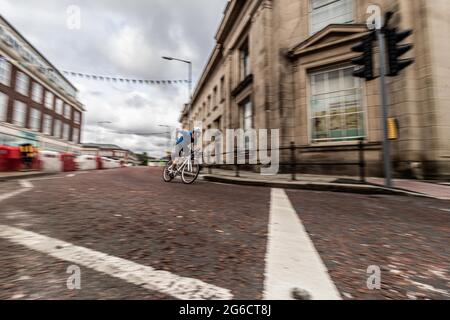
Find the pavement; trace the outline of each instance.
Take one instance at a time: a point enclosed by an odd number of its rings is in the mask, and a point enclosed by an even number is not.
[[[446,201],[429,198],[325,192],[321,191],[273,189],[219,183],[202,180],[188,186],[176,180],[172,183],[163,183],[160,168],[125,168],[120,170],[96,171],[34,178],[29,180],[0,182],[0,299],[265,299],[292,299],[292,289],[307,290],[312,299],[450,299],[450,203]],[[367,285],[369,266],[380,267],[381,289],[370,290]],[[79,268],[81,280],[79,289],[68,288],[74,266]]]
[[[375,178],[371,177],[367,178],[367,183],[363,184],[356,177],[346,176],[313,175],[303,174],[297,174],[295,181],[292,181],[292,174],[281,174],[264,176],[254,172],[248,171],[239,171],[239,177],[236,178],[234,170],[213,169],[209,172],[207,168],[202,175],[204,179],[211,181],[234,184],[271,187],[278,188],[312,190],[323,191],[346,192],[364,194],[385,194],[396,195],[419,196],[429,197],[441,200],[450,200],[450,185],[446,183],[442,183],[427,181],[407,180],[397,179],[393,181],[394,188],[385,188],[383,178]]]

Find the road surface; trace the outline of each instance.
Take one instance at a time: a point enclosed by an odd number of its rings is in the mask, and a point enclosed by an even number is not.
[[[13,181],[0,183],[0,299],[238,299],[291,298],[291,290],[295,288],[305,289],[316,299],[450,299],[450,202],[412,197],[374,196],[320,192],[274,190],[264,188],[217,184],[204,181],[188,186],[177,181],[167,184],[162,181],[160,168],[128,168],[113,170],[60,175],[23,182]],[[380,267],[381,289],[370,290],[367,285],[369,266]],[[80,270],[80,288],[69,288],[67,284],[72,280],[74,266]]]

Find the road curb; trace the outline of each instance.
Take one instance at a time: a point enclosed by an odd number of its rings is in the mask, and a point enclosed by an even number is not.
[[[55,175],[55,173],[39,172],[35,172],[37,173],[32,173],[24,175],[19,175],[3,176],[5,177],[0,176],[0,183],[3,182],[9,181],[24,180],[42,177]]]
[[[424,194],[417,193],[396,189],[390,189],[374,185],[357,185],[349,184],[329,183],[307,182],[278,182],[259,180],[252,180],[241,178],[210,175],[206,174],[201,177],[207,181],[229,184],[240,185],[263,187],[271,188],[290,189],[333,192],[361,194],[368,195],[386,195],[409,196],[433,198]]]

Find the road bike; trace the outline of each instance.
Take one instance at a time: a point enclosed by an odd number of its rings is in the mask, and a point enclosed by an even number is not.
[[[174,165],[173,160],[169,161],[166,165],[163,172],[163,180],[168,183],[175,179],[177,176],[181,176],[183,183],[188,184],[193,184],[197,179],[199,175],[201,169],[199,164],[195,161],[195,157],[193,155],[189,156],[180,157],[177,162],[182,164]]]

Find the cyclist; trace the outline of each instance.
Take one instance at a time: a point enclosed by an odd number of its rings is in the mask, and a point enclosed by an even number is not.
[[[202,131],[200,127],[195,127],[193,131],[183,130],[179,131],[180,136],[177,140],[174,154],[172,156],[174,168],[176,168],[178,161],[179,157],[182,157],[183,154],[189,154],[189,152],[193,158],[194,156],[194,149],[193,147],[195,142],[200,136]]]

